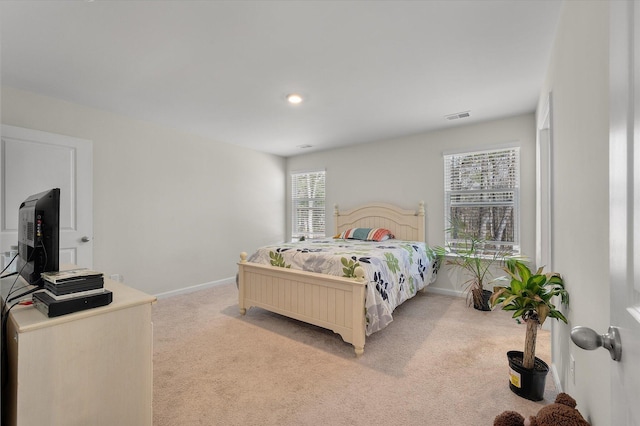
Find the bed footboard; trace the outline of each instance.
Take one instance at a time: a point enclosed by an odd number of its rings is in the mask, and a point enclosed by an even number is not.
[[[249,308],[253,306],[331,330],[340,335],[344,341],[353,345],[357,357],[363,354],[365,341],[365,295],[366,285],[363,268],[357,267],[355,271],[356,278],[346,278],[247,262],[247,255],[244,251],[240,256],[238,279],[240,313],[244,315]]]

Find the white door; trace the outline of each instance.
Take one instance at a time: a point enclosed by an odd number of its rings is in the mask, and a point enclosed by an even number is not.
[[[640,336],[640,63],[640,5],[635,2],[611,2],[610,49],[610,105],[611,109],[610,148],[610,215],[611,325],[619,329],[622,349],[620,362],[610,361],[612,379],[611,408],[612,418],[611,425],[640,425]]]
[[[17,245],[17,233],[18,209],[22,201],[31,195],[53,188],[60,188],[61,195],[60,206],[60,264],[74,264],[92,269],[93,256],[92,243],[93,230],[92,161],[92,141],[11,126],[2,125],[0,148],[0,253],[8,252],[11,246]]]

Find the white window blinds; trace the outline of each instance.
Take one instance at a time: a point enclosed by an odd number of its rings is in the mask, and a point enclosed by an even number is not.
[[[293,173],[291,176],[292,211],[292,238],[299,238],[303,236],[307,238],[325,237],[325,171],[312,171],[314,172]]]
[[[515,254],[520,254],[519,227],[519,204],[520,168],[519,147],[444,155],[445,187],[445,227],[448,231],[445,236],[445,243],[454,249],[465,243],[465,237],[470,236],[482,241],[487,254],[497,251],[509,251]]]

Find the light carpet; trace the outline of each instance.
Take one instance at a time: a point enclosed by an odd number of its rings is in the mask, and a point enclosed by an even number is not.
[[[522,350],[525,331],[506,311],[481,312],[467,306],[465,299],[429,293],[419,294],[396,309],[393,322],[385,329],[367,338],[364,355],[356,359],[352,347],[332,332],[255,308],[242,317],[238,310],[236,285],[230,284],[159,300],[153,307],[154,337],[154,426],[198,425],[492,425],[496,415],[505,410],[516,410],[528,417],[555,399],[556,391],[550,373],[547,378],[544,401],[534,402],[518,397],[508,387],[507,350]],[[550,363],[550,333],[541,329],[538,334],[537,356]]]

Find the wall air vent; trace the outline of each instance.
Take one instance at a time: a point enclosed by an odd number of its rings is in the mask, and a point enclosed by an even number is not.
[[[470,116],[470,111],[464,111],[466,112],[461,112],[453,114],[447,115],[444,117],[448,120],[454,120],[464,118],[466,118]]]

